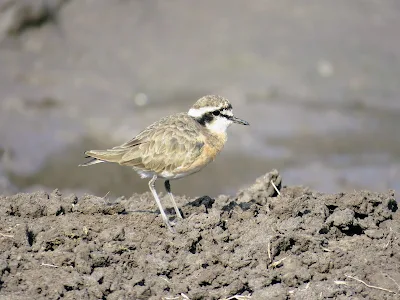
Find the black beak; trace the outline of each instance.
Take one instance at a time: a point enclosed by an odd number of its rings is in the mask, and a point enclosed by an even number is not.
[[[231,119],[233,122],[238,124],[245,125],[249,125],[249,123],[248,122],[234,116],[232,116]]]

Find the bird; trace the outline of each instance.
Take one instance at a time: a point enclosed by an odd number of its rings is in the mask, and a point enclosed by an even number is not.
[[[179,219],[183,218],[176,203],[171,190],[170,180],[179,179],[197,172],[214,160],[217,155],[223,148],[227,140],[227,129],[233,123],[244,125],[249,125],[249,123],[233,115],[231,103],[224,97],[217,95],[209,95],[200,97],[188,111],[167,116],[150,125],[129,141],[113,148],[104,150],[90,150],[85,152],[86,158],[92,159],[78,166],[88,166],[105,162],[118,163],[119,165],[131,167],[143,178],[150,178],[148,185],[159,209],[162,218],[166,226],[171,232],[175,232],[163,208],[155,188],[155,183],[158,178],[163,179],[166,191],[173,205],[176,215]]]

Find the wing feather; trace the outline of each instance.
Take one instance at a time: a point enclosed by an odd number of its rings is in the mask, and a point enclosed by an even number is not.
[[[158,122],[153,124],[147,128],[136,137],[130,141],[118,147],[126,150],[119,162],[121,165],[125,165],[144,170],[150,170],[159,173],[166,171],[171,172],[181,166],[189,166],[197,157],[201,155],[204,144],[202,136],[198,134],[200,125],[186,114],[180,114],[162,119]]]

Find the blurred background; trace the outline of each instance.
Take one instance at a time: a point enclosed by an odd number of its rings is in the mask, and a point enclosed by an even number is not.
[[[129,168],[106,164],[83,168],[76,167],[84,161],[84,150],[111,147],[129,140],[145,127],[165,115],[187,110],[201,96],[212,93],[220,94],[230,99],[236,115],[250,122],[250,127],[231,125],[226,147],[216,160],[201,172],[171,184],[174,194],[192,196],[232,194],[252,183],[259,176],[275,168],[281,172],[284,184],[309,186],[323,192],[338,192],[359,189],[378,191],[400,188],[400,2],[396,0],[337,0],[333,1],[259,0],[148,1],[128,0],[0,0],[0,194],[58,188],[65,192],[105,194],[115,197],[148,191],[147,183]],[[159,182],[158,191],[164,191]]]

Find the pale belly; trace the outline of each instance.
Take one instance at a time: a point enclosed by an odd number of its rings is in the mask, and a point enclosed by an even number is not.
[[[184,177],[195,173],[201,170],[205,165],[183,172],[179,173],[179,169],[174,173],[166,171],[164,171],[160,173],[156,173],[152,171],[136,170],[135,171],[139,174],[141,178],[152,178],[155,174],[159,178],[161,178],[169,180],[179,179]]]

